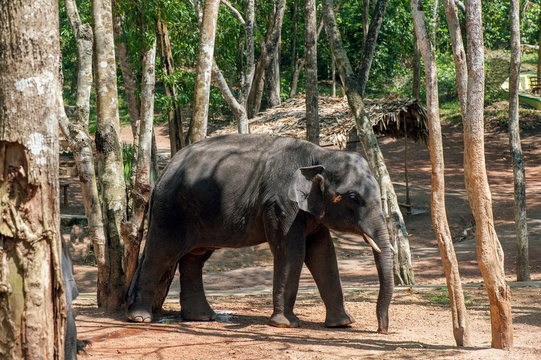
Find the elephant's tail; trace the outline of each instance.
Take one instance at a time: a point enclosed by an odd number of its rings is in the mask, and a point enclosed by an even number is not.
[[[145,255],[145,251],[144,250],[141,259],[139,259],[137,268],[135,273],[133,277],[129,288],[125,295],[125,299],[128,306],[134,302],[136,293],[135,285],[140,274],[141,268]],[[150,209],[152,208],[151,205],[153,197],[153,189],[152,189],[149,197],[149,201],[145,204],[144,214],[139,227],[137,237],[137,243],[141,244],[145,231],[145,222],[148,215],[148,227],[150,227],[151,213]]]

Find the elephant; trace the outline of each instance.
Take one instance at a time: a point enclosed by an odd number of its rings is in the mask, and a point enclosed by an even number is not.
[[[64,284],[66,300],[66,306],[67,310],[66,317],[65,342],[64,348],[65,360],[73,360],[77,358],[78,343],[77,340],[77,333],[74,315],[72,311],[72,302],[79,294],[78,289],[73,276],[73,267],[68,248],[64,241],[62,239],[61,250],[62,250],[61,257],[61,262]]]
[[[354,322],[353,318],[346,312],[335,251],[329,229],[360,235],[372,246],[380,284],[376,310],[379,333],[387,333],[389,321],[388,310],[393,293],[392,248],[381,204],[379,187],[365,159],[358,153],[326,149],[300,139],[262,135],[231,134],[207,139],[184,148],[174,155],[155,184],[148,205],[148,232],[142,256],[127,295],[129,321],[151,322],[153,313],[161,308],[165,295],[178,263],[181,288],[180,294],[181,318],[187,321],[211,321],[217,317],[207,302],[203,288],[202,267],[215,249],[248,247],[267,242],[273,255],[273,312],[270,318],[270,325],[278,327],[299,327],[299,320],[293,311],[299,284],[301,270],[304,263],[312,274],[326,309],[325,327],[344,327]]]

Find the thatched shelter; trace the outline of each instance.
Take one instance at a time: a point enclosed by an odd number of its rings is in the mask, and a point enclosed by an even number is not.
[[[428,122],[425,109],[415,99],[385,99],[381,100],[367,100],[365,104],[368,115],[374,126],[374,133],[397,138],[406,137],[420,143],[427,144],[428,138]],[[299,138],[306,138],[305,108],[305,97],[301,95],[284,102],[280,105],[266,110],[250,121],[250,132],[257,134],[268,134],[280,136],[289,136]],[[348,142],[355,142],[356,135],[355,122],[345,98],[336,98],[325,96],[319,96],[320,143],[323,146],[336,146],[340,148],[345,148]],[[211,137],[222,134],[236,132],[236,126],[229,126],[211,132]]]

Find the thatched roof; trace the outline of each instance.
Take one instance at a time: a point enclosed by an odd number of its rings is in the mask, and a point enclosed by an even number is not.
[[[404,124],[407,124],[407,136],[412,140],[426,144],[428,140],[428,123],[425,109],[416,100],[408,99],[386,99],[374,101],[366,100],[365,104],[368,115],[374,126],[375,133],[395,137],[405,137]],[[250,121],[250,132],[257,134],[266,134],[306,138],[305,109],[305,97],[301,95],[284,102],[280,105],[266,110]],[[334,145],[344,149],[351,133],[355,131],[355,122],[345,98],[336,98],[325,96],[319,96],[320,144],[325,145]],[[236,132],[236,126],[229,126],[212,132],[209,136],[214,136],[229,133]]]

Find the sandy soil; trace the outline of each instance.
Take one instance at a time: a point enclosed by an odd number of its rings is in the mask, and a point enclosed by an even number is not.
[[[515,256],[512,173],[507,134],[500,131],[490,131],[486,137],[487,169],[493,197],[495,226],[506,255],[505,262],[506,277],[512,287],[513,322],[515,349],[510,352],[490,349],[490,322],[488,301],[476,260],[473,218],[465,195],[462,165],[462,128],[446,124],[443,129],[446,168],[447,212],[465,289],[472,334],[471,347],[456,349],[452,333],[450,312],[445,297],[445,280],[429,212],[405,216],[412,249],[412,260],[418,287],[396,288],[390,311],[390,335],[376,335],[375,301],[377,296],[377,276],[369,248],[353,236],[334,233],[348,312],[357,320],[352,326],[344,329],[328,329],[323,326],[324,308],[308,271],[303,269],[300,291],[295,310],[301,321],[301,327],[296,329],[278,329],[266,325],[272,310],[272,261],[267,246],[236,250],[218,250],[206,264],[204,281],[211,306],[220,313],[218,320],[210,323],[183,323],[179,317],[178,280],[174,280],[161,321],[145,325],[126,322],[123,315],[105,314],[95,306],[95,267],[82,264],[75,266],[75,275],[82,295],[74,302],[80,339],[90,342],[81,358],[110,359],[260,359],[340,359],[344,358],[389,359],[439,358],[478,359],[541,359],[541,169],[541,130],[531,130],[522,134],[526,165],[528,218],[530,237],[530,262],[533,281],[527,284],[516,283],[514,268]],[[408,144],[410,193],[413,207],[419,210],[428,210],[430,206],[430,166],[428,150],[421,145]],[[405,200],[403,141],[381,138],[381,144],[400,202]],[[70,187],[71,207],[64,208],[65,213],[79,211],[77,200],[80,196],[75,187]],[[159,149],[167,149],[166,128],[160,127],[157,132]],[[75,239],[84,238],[84,233],[67,229],[65,237]]]

